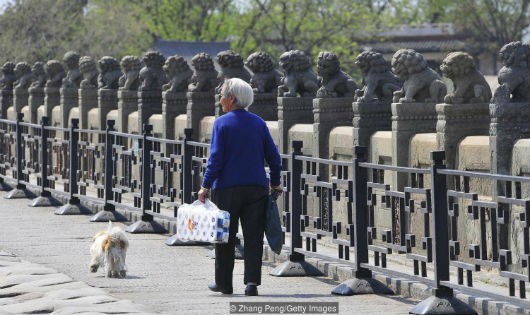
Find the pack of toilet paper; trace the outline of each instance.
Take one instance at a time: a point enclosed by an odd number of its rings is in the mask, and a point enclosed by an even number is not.
[[[179,207],[177,211],[177,238],[182,241],[197,241],[213,243],[224,243],[228,242],[230,219],[230,213],[220,209],[212,202],[208,199],[204,204],[198,200],[191,204],[184,204]]]

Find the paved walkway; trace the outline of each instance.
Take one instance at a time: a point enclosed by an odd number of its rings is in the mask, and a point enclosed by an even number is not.
[[[236,261],[234,276],[234,294],[230,296],[211,292],[206,288],[213,278],[214,260],[208,257],[209,247],[171,247],[164,244],[169,235],[129,234],[130,248],[127,256],[128,274],[126,279],[105,278],[102,271],[94,274],[89,272],[88,267],[90,259],[89,250],[93,233],[106,229],[107,223],[91,223],[88,216],[60,216],[52,214],[55,209],[50,207],[35,208],[27,206],[30,201],[26,199],[10,200],[0,199],[0,315],[32,313],[45,314],[117,314],[149,314],[153,313],[174,314],[230,314],[230,302],[305,302],[338,302],[340,314],[407,314],[416,302],[393,296],[364,295],[360,296],[333,296],[329,291],[339,283],[325,277],[315,278],[282,278],[269,276],[269,271],[276,266],[268,262],[264,263],[262,284],[259,288],[260,296],[248,297],[243,294],[243,264],[241,260]]]

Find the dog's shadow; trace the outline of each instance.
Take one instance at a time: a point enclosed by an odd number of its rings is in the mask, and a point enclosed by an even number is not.
[[[122,278],[118,277],[105,277],[104,275],[101,275],[96,277],[97,278],[105,278],[115,280],[128,280],[141,279],[145,279],[145,277],[138,276],[132,275],[127,275],[127,276]]]

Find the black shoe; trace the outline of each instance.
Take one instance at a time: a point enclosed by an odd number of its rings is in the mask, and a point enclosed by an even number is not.
[[[213,284],[209,284],[208,287],[211,291],[216,292],[220,292],[223,294],[231,294],[233,293],[233,289],[232,287],[226,288],[218,286],[216,283],[211,283]]]
[[[258,294],[257,285],[247,285],[245,289],[245,295],[250,296],[257,296]]]

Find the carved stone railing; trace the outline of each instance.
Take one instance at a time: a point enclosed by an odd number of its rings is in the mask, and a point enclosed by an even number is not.
[[[149,119],[152,115],[157,114],[162,114],[162,92],[159,90],[155,90],[151,91],[138,91],[138,130],[143,130],[143,125],[149,123]]]
[[[13,105],[13,90],[9,89],[4,89],[6,90],[0,90],[0,113],[2,118],[7,118],[7,109],[11,106]]]
[[[391,103],[387,101],[367,101],[365,102],[356,102],[352,103],[354,116],[352,121],[353,127],[353,146],[357,145],[369,147],[370,142],[370,138],[376,131],[390,131],[392,127],[392,119]]]
[[[38,87],[33,87],[29,89],[29,101],[28,99],[29,105],[29,116],[26,120],[31,123],[37,123],[38,121],[38,109],[42,104],[43,106],[45,95],[44,88]]]
[[[60,88],[54,87],[46,87],[44,88],[45,96],[44,101],[43,112],[42,114],[43,116],[51,118],[54,107],[59,106],[60,106],[61,102]]]
[[[89,124],[88,117],[88,113],[90,110],[98,107],[98,89],[94,88],[86,88],[78,90],[79,94],[79,121],[81,129],[88,129]]]
[[[313,98],[283,97],[277,97],[278,107],[278,116],[279,142],[279,149],[281,153],[286,153],[288,150],[288,135],[290,128],[297,124],[313,124]]]
[[[510,174],[511,160],[511,155],[513,146],[518,139],[530,138],[530,103],[498,103],[489,105],[490,116],[491,118],[489,133],[490,139],[490,150],[492,159],[491,164],[491,172],[497,174]]]
[[[13,103],[14,111],[15,113],[20,112],[21,112],[22,108],[28,105],[29,99],[29,93],[28,89],[24,88],[15,88],[14,91]]]
[[[254,113],[259,116],[266,121],[278,121],[278,114],[277,93],[255,93],[254,98],[254,102],[246,109],[250,112]]]
[[[329,158],[329,135],[332,129],[339,126],[350,126],[353,116],[352,103],[354,98],[315,98],[313,101],[313,157],[317,157],[326,159]],[[327,179],[329,172],[328,168],[323,167],[319,169],[319,174],[322,179]]]
[[[61,127],[65,128],[69,127],[70,117],[70,113],[72,109],[79,106],[79,92],[77,88],[61,88],[60,91],[61,116]]]
[[[410,142],[413,136],[419,133],[432,133],[436,132],[437,116],[435,103],[392,103],[391,107],[392,113],[392,165],[405,167],[409,165]],[[399,190],[404,187],[406,178],[402,176],[398,176],[395,180],[395,184]]]
[[[450,168],[456,168],[456,157],[459,143],[467,136],[473,136],[488,135],[490,121],[488,103],[447,104],[436,104],[436,110],[438,117],[436,127],[437,136],[436,137],[438,149],[446,151],[446,165]]]
[[[179,115],[186,114],[188,101],[187,97],[186,92],[182,92],[178,93],[165,91],[167,92],[163,92],[162,116],[163,126],[163,137],[166,139],[175,139],[175,118]]]
[[[118,108],[118,99],[117,90],[113,89],[98,89],[98,106],[99,110],[98,115],[98,123],[101,129],[106,125],[107,120],[107,116],[109,112]]]
[[[129,128],[128,123],[128,118],[130,114],[138,110],[138,92],[134,90],[118,90],[118,109],[117,130],[121,132],[128,132]]]
[[[205,117],[215,115],[215,109],[213,105],[211,105],[215,103],[215,99],[213,91],[211,92],[187,92],[187,127],[192,129],[194,132],[191,139],[195,140],[199,139],[200,128],[199,128],[201,120]]]

